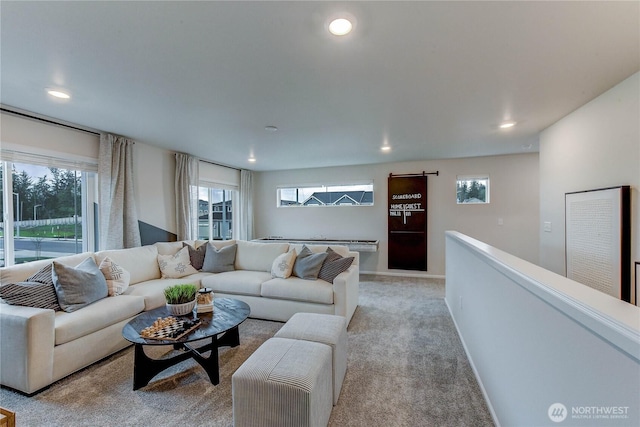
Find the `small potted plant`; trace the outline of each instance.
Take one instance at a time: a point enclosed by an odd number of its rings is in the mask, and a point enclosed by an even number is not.
[[[176,285],[170,286],[164,289],[164,294],[166,301],[166,306],[171,313],[175,315],[185,315],[193,311],[196,303],[196,296],[198,288],[195,284],[178,284]]]

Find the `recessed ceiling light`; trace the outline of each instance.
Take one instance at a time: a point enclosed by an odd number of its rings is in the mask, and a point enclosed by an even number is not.
[[[272,132],[277,132],[278,130],[279,129],[275,126],[271,125],[267,125],[266,127],[265,125],[265,131]]]
[[[381,147],[381,150],[387,152],[385,151],[389,151],[391,150],[391,146],[385,145]]]
[[[504,122],[498,126],[502,129],[507,129],[515,126],[516,124],[516,122],[511,121],[507,122]]]
[[[251,157],[247,159],[249,160],[248,161],[252,163],[256,162],[256,158],[252,157]]]
[[[331,21],[329,25],[329,31],[334,35],[338,36],[342,36],[348,34],[353,29],[353,24],[348,19],[342,18],[338,18]]]
[[[70,95],[66,93],[60,91],[54,90],[47,90],[47,92],[48,94],[57,98],[64,99],[69,99],[70,97]]]

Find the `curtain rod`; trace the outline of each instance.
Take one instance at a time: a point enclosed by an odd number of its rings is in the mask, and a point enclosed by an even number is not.
[[[51,124],[76,130],[84,132],[98,136],[100,136],[100,133],[71,125],[63,123],[53,120],[40,117],[10,109],[4,107],[0,107],[0,111],[19,116]]]
[[[199,158],[198,160],[203,162],[208,163],[213,165],[227,168],[232,169],[238,171],[242,171],[242,169],[219,163]]]
[[[439,175],[439,171],[433,172],[427,172],[423,171],[422,173],[416,174],[394,174],[390,173],[389,176],[390,177],[414,177],[430,175],[434,175],[438,176]]]

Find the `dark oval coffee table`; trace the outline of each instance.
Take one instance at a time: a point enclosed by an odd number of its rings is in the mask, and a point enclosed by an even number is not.
[[[164,306],[140,314],[125,325],[123,329],[123,338],[135,344],[133,389],[136,390],[147,385],[154,376],[168,368],[190,358],[194,359],[207,373],[213,385],[219,384],[219,367],[218,348],[226,346],[235,347],[240,343],[239,339],[238,326],[250,315],[250,307],[244,302],[228,298],[216,298],[214,302],[214,312],[191,314],[185,317],[191,319],[197,317],[201,322],[200,326],[177,340],[146,339],[140,336],[141,331],[152,324],[158,318],[164,318],[172,314]],[[172,357],[160,359],[152,359],[145,354],[143,346],[151,346],[166,345],[173,345],[175,349],[185,351]],[[195,348],[188,343],[207,339],[212,340],[205,345]],[[203,356],[208,350],[212,351],[208,357]]]

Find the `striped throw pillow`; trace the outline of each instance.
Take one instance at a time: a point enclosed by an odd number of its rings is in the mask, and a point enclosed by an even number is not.
[[[335,278],[341,273],[345,271],[350,267],[354,260],[354,257],[343,257],[328,247],[326,251],[327,252],[327,256],[318,274],[319,279],[332,283]]]
[[[44,284],[48,284],[54,286],[52,275],[52,269],[54,264],[50,263],[34,274],[25,280],[25,282],[38,282]]]
[[[53,284],[48,284],[37,282],[33,282],[27,281],[4,285],[0,287],[0,296],[7,304],[47,309],[52,309],[56,311],[61,310]]]

